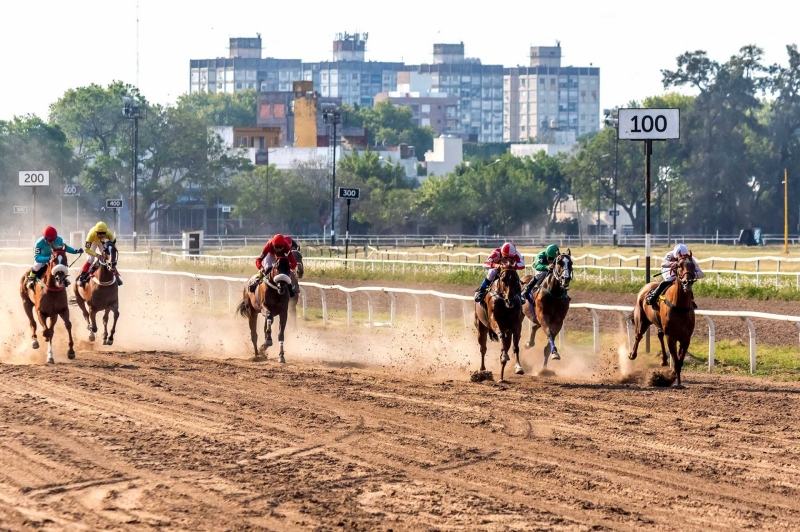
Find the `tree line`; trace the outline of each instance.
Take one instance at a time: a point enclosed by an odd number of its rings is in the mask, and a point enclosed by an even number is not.
[[[19,169],[49,168],[55,184],[81,184],[87,208],[99,211],[105,198],[115,195],[131,200],[132,127],[121,111],[122,96],[132,96],[147,105],[147,120],[140,120],[139,226],[153,220],[158,209],[178,208],[190,198],[211,208],[221,203],[234,205],[230,218],[246,220],[243,230],[259,233],[278,229],[294,233],[319,233],[330,224],[331,168],[326,158],[299,163],[289,170],[256,166],[209,131],[212,125],[255,125],[257,95],[253,92],[183,95],[172,105],[151,104],[132,86],[117,82],[104,87],[96,85],[69,90],[51,106],[47,119],[27,115],[0,122],[0,200],[6,210],[25,193],[15,183]],[[661,71],[665,93],[621,107],[678,107],[681,114],[681,139],[655,143],[653,159],[653,211],[655,232],[666,232],[668,192],[671,196],[671,222],[674,230],[686,233],[732,233],[751,225],[767,232],[780,232],[783,227],[783,169],[789,172],[790,226],[798,227],[800,188],[793,180],[800,180],[800,55],[795,45],[789,45],[786,64],[766,65],[760,48],[748,45],[723,63],[712,59],[703,51],[687,52],[678,57],[674,68]],[[575,224],[558,220],[559,209],[570,196],[578,199],[587,211],[611,209],[616,174],[617,203],[633,220],[635,232],[643,230],[644,156],[641,143],[616,140],[615,128],[607,127],[578,139],[579,149],[575,155],[513,157],[505,145],[466,146],[464,163],[449,175],[413,178],[390,158],[385,160],[372,150],[347,154],[337,165],[337,186],[361,187],[362,197],[353,204],[351,232],[394,233],[438,230],[513,234],[526,224],[552,232],[575,232]],[[385,102],[372,107],[348,108],[348,124],[368,127],[371,146],[409,144],[416,146],[418,159],[432,146],[433,131],[413,125],[411,109],[394,107]],[[58,197],[59,186],[42,191],[43,199]],[[343,212],[336,225],[343,229]]]

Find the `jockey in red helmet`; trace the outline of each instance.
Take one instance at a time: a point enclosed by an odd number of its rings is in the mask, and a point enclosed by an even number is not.
[[[77,250],[65,244],[55,228],[51,226],[47,226],[43,231],[42,236],[35,244],[34,254],[35,256],[35,262],[28,276],[26,287],[32,289],[34,283],[44,272],[54,250],[60,248],[64,248],[68,253],[75,254],[80,254],[83,250]],[[64,285],[70,285],[67,280]]]
[[[294,241],[290,238],[280,234],[276,234],[264,247],[260,256],[256,258],[255,263],[259,271],[254,280],[249,286],[249,291],[254,292],[258,284],[274,265],[277,259],[282,257],[288,258],[293,277],[297,264],[295,258],[290,252]],[[290,297],[295,297],[295,290],[290,282],[289,287]]]
[[[493,281],[497,277],[498,268],[502,260],[510,257],[516,259],[516,270],[523,270],[525,267],[524,261],[521,256],[517,251],[513,243],[507,242],[500,247],[494,250],[484,262],[483,267],[488,270],[486,277],[476,293],[475,302],[483,302],[488,289]]]

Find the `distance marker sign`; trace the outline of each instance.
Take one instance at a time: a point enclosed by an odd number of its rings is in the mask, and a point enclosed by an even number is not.
[[[679,109],[618,109],[618,139],[623,140],[663,140],[680,138],[679,129]]]
[[[121,199],[107,199],[106,202],[106,208],[109,209],[121,209],[123,205],[123,200]]]
[[[339,193],[338,197],[342,199],[359,199],[360,189],[356,188],[349,188],[339,187]]]

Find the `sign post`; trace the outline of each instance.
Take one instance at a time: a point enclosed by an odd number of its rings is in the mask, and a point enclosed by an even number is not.
[[[652,142],[679,138],[679,109],[619,109],[617,131],[619,140],[629,140],[644,141],[645,159],[645,258],[646,262],[645,269],[646,283],[651,283],[651,168]],[[646,339],[646,351],[650,353],[650,336],[648,327]]]
[[[78,204],[80,193],[80,189],[79,185],[68,185],[63,186],[61,201],[61,220],[60,224],[63,229],[63,197],[76,197],[76,226],[78,223],[77,215],[78,209]]]
[[[49,171],[19,171],[19,186],[31,187],[32,193],[32,199],[33,203],[32,208],[32,223],[33,235],[35,239],[37,233],[36,228],[36,188],[40,186],[49,186],[50,182],[50,176]]]
[[[351,188],[339,187],[339,192],[338,196],[341,200],[343,198],[347,200],[347,220],[346,225],[345,248],[346,253],[345,258],[345,268],[347,268],[347,264],[349,245],[349,234],[350,210],[351,200],[360,198],[360,189],[356,188]]]
[[[115,218],[115,223],[114,225],[117,235],[119,234],[119,211],[123,205],[123,199],[107,199],[105,205],[106,209],[113,210]]]

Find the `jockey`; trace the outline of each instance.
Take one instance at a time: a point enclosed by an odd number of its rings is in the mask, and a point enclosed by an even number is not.
[[[116,241],[114,234],[110,231],[105,223],[100,221],[91,229],[85,243],[85,250],[88,256],[78,280],[78,286],[83,287],[90,277],[90,268],[97,260],[100,257],[104,247],[108,243],[115,245]],[[115,268],[114,273],[116,277],[118,286],[122,286],[123,282]]]
[[[81,254],[83,250],[77,250],[64,243],[62,238],[57,234],[57,230],[51,226],[47,226],[43,231],[43,236],[35,244],[34,254],[35,256],[35,262],[31,270],[28,275],[28,279],[26,285],[27,289],[32,289],[35,282],[45,272],[47,264],[54,250],[63,247],[68,253],[75,254]],[[65,285],[69,286],[69,281],[65,281]]]
[[[560,253],[558,246],[553,244],[549,246],[538,254],[536,260],[534,267],[535,273],[532,279],[525,286],[521,294],[523,301],[527,300],[531,292],[538,286],[551,270],[556,260]]]
[[[274,266],[276,259],[286,257],[289,261],[290,267],[292,271],[292,275],[297,266],[296,260],[290,252],[293,242],[291,238],[277,233],[265,246],[262,251],[261,255],[257,258],[255,263],[259,271],[254,281],[248,287],[250,292],[254,292],[257,286],[268,272]],[[291,282],[288,286],[290,297],[295,297],[296,294]]]
[[[689,249],[683,244],[677,244],[672,251],[667,253],[662,262],[661,268],[662,282],[647,295],[645,300],[646,304],[653,306],[657,306],[659,297],[664,291],[669,286],[676,280],[676,269],[680,259],[689,255]],[[698,264],[693,258],[697,279],[701,279],[705,277]],[[697,309],[697,305],[693,302],[693,307]]]
[[[506,242],[501,247],[494,250],[484,262],[483,267],[488,270],[485,278],[476,293],[475,298],[475,302],[483,302],[487,292],[491,284],[497,276],[498,267],[503,259],[510,257],[516,259],[516,270],[523,270],[525,267],[524,261],[512,243]]]

